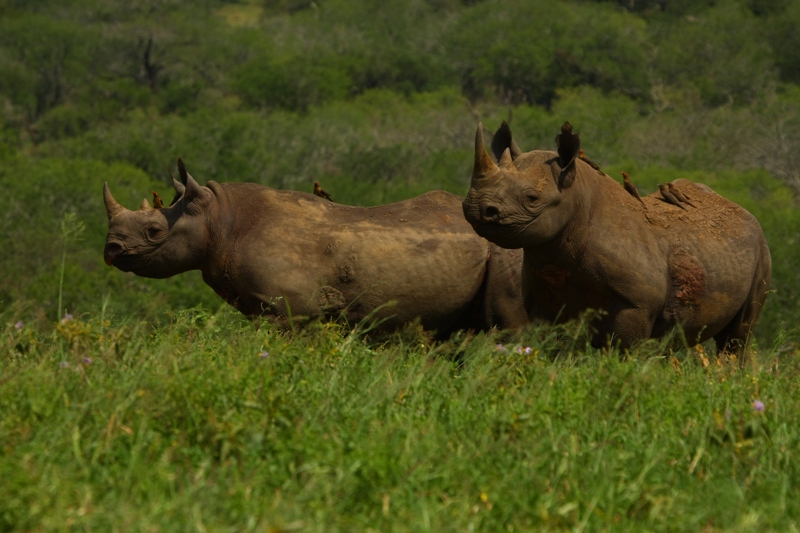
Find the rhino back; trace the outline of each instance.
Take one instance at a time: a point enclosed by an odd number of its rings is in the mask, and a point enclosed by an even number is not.
[[[266,301],[277,302],[271,310],[280,313],[282,299],[287,300],[293,313],[302,315],[335,314],[346,309],[350,320],[358,320],[388,302],[397,303],[377,313],[378,317],[392,316],[389,326],[407,322],[419,316],[425,326],[439,328],[448,326],[458,320],[483,285],[489,243],[477,236],[463,218],[459,196],[439,191],[401,202],[375,207],[357,207],[335,204],[306,193],[275,190],[250,184],[224,184],[225,204],[238,211],[227,222],[238,228],[221,254],[229,264],[224,269],[239,300],[239,308],[247,314],[257,314]]]

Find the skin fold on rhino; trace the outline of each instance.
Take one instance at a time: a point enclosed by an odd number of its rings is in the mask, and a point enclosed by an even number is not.
[[[204,281],[231,305],[250,318],[265,317],[285,326],[291,320],[344,317],[352,326],[365,318],[387,331],[419,319],[423,327],[444,337],[459,329],[518,329],[528,322],[521,295],[522,252],[501,249],[475,234],[461,213],[461,197],[440,190],[394,204],[367,208],[341,205],[301,192],[276,190],[254,183],[216,183],[201,186],[184,170],[182,182],[174,181],[178,197],[172,206],[154,210],[145,199],[138,211],[127,210],[115,201],[106,182],[104,196],[109,223],[104,255],[107,264],[144,277],[164,278],[195,269],[201,270]]]
[[[559,152],[541,151],[520,152],[504,122],[492,142],[496,164],[485,149],[481,125],[476,136],[474,169],[469,193],[463,202],[463,213],[478,234],[505,248],[523,248],[523,293],[530,320],[553,322],[577,318],[589,308],[606,312],[593,322],[595,347],[618,341],[624,349],[643,339],[663,337],[679,323],[690,346],[713,337],[718,350],[742,355],[766,298],[771,278],[771,259],[765,237],[756,219],[745,209],[713,192],[709,187],[681,179],[672,183],[696,206],[682,209],[663,200],[658,192],[642,198],[642,202],[630,195],[620,184],[575,156],[581,144],[560,138]]]

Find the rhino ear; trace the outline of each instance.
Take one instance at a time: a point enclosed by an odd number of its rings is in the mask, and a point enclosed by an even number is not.
[[[493,137],[491,144],[491,149],[495,159],[500,160],[505,150],[509,148],[511,159],[514,160],[522,153],[519,147],[514,141],[512,137],[510,128],[504,120],[501,125]]]
[[[183,197],[186,202],[191,202],[195,200],[203,198],[204,194],[203,187],[196,182],[193,177],[186,172],[187,180]]]
[[[475,154],[473,174],[473,179],[480,178],[497,169],[497,165],[492,161],[485,147],[483,139],[483,128],[481,123],[479,123],[476,134],[475,143]]]
[[[578,133],[574,133],[571,124],[567,121],[562,125],[560,134],[555,137],[559,159],[559,164],[564,171],[574,163],[579,154],[580,148],[580,141]]]
[[[176,203],[181,197],[185,192],[185,187],[182,183],[178,181],[173,178],[173,185],[175,189],[176,193],[169,205],[170,207]]]
[[[580,139],[578,133],[573,133],[572,125],[567,121],[562,125],[560,134],[555,136],[558,152],[558,164],[560,171],[557,179],[557,183],[559,190],[570,187],[574,181],[576,174],[576,167],[575,162],[580,152]]]
[[[178,172],[181,181],[183,185],[186,185],[189,175],[184,163],[180,156],[177,161]]]

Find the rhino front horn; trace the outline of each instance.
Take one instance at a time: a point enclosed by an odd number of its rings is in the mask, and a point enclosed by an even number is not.
[[[483,137],[483,128],[481,123],[479,123],[476,134],[475,143],[475,158],[474,163],[473,178],[479,178],[485,176],[490,172],[497,169],[497,165],[492,161],[485,147]]]
[[[108,218],[110,220],[115,216],[126,209],[118,203],[113,197],[108,186],[107,181],[104,184],[104,200]]]

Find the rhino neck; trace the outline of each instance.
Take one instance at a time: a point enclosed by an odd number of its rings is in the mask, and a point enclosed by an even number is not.
[[[596,175],[588,175],[581,173],[569,188],[564,189],[561,202],[557,208],[569,210],[569,217],[561,232],[548,242],[535,247],[525,248],[525,253],[538,263],[545,258],[548,263],[554,262],[567,266],[571,266],[581,262],[588,242],[592,221],[595,215],[598,204],[594,196],[598,193],[595,181]]]
[[[236,264],[241,261],[241,257],[246,251],[239,243],[259,224],[267,210],[265,205],[264,186],[247,183],[230,183],[220,184],[211,180],[207,185],[215,197],[214,208],[208,211],[208,247],[201,269],[205,281],[218,292],[234,290],[229,285],[235,274]]]

